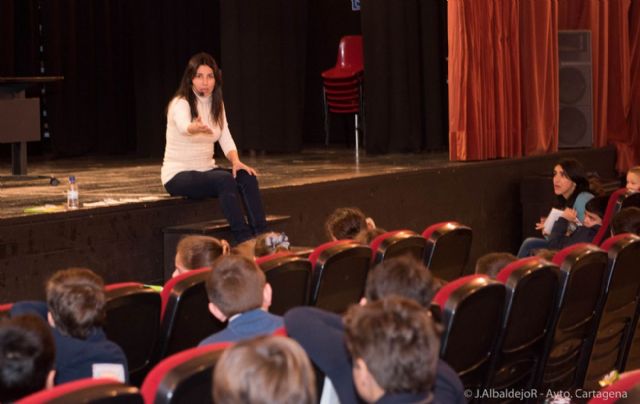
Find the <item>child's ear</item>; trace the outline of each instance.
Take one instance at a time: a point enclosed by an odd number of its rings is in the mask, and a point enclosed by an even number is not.
[[[218,308],[218,306],[212,303],[208,303],[208,308],[211,314],[217,319],[222,322],[225,322],[227,319],[226,315]]]
[[[272,289],[269,283],[266,283],[263,289],[263,302],[262,307],[264,310],[268,310],[271,305],[272,301]]]

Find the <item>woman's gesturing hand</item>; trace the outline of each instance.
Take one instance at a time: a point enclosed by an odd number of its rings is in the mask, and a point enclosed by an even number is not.
[[[202,122],[201,118],[199,115],[195,120],[191,122],[187,128],[187,131],[191,134],[212,134],[213,132],[211,128]]]

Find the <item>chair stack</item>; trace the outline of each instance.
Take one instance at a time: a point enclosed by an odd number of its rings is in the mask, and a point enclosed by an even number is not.
[[[323,80],[323,95],[325,119],[325,144],[329,144],[329,113],[346,114],[354,114],[355,126],[355,147],[357,156],[359,145],[359,128],[358,117],[363,115],[363,66],[362,35],[353,35],[343,37],[340,41],[336,65],[321,73]]]

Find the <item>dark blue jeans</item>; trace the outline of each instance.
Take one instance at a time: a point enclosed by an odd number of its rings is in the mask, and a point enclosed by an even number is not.
[[[263,206],[256,177],[243,170],[238,171],[235,180],[228,169],[216,168],[205,172],[193,171],[186,171],[176,174],[170,181],[165,184],[165,189],[173,196],[184,196],[189,198],[198,199],[209,197],[218,197],[222,211],[229,224],[237,244],[245,241],[267,231],[267,225]],[[248,222],[245,219],[242,208],[243,202],[246,209]]]

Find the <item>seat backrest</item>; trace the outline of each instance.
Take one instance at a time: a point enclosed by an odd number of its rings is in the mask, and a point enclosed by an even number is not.
[[[273,291],[272,296],[272,302],[269,311],[278,315],[282,315],[288,310],[293,307],[307,305],[309,300],[309,292],[311,281],[311,264],[308,260],[294,255],[280,253],[259,258],[255,261],[264,271],[267,281],[271,286]]]
[[[638,391],[638,386],[640,386],[640,369],[631,371],[621,374],[619,379],[612,384],[601,389],[601,394],[597,395],[588,402],[588,404],[603,404],[608,403],[610,404],[616,402],[620,398],[624,397],[628,399],[624,401],[626,403],[637,402],[640,395]],[[631,399],[632,390],[635,395]]]
[[[599,388],[598,381],[612,369],[622,369],[624,362],[624,356],[631,340],[633,320],[637,309],[640,295],[640,277],[638,271],[640,260],[640,237],[632,234],[621,234],[605,240],[601,247],[608,253],[609,263],[605,278],[605,289],[603,298],[597,311],[598,316],[595,323],[595,331],[590,351],[585,352],[581,360],[581,372],[579,380],[584,380],[583,386],[587,389],[595,389]]]
[[[232,343],[219,343],[186,350],[168,357],[157,364],[146,377],[141,388],[141,392],[146,404],[191,403],[212,403],[212,373],[218,360],[226,347]]]
[[[472,237],[472,232],[471,228],[456,222],[439,222],[428,227],[423,231],[422,235],[426,240],[424,262],[430,270],[434,276],[449,281],[453,280],[461,276],[467,263],[471,247]]]
[[[161,301],[160,294],[141,283],[125,283],[106,285],[105,289],[106,301],[105,311],[106,319],[104,330],[109,340],[113,341],[121,347],[126,355],[130,374],[130,379],[133,384],[138,385],[142,382],[146,373],[152,366],[160,332],[160,319]]]
[[[467,389],[480,387],[484,382],[489,363],[498,335],[503,314],[505,295],[504,285],[491,279],[485,275],[470,275],[458,279],[447,284],[437,292],[433,300],[441,309],[443,329],[440,357],[456,371]]]
[[[376,265],[388,259],[403,256],[409,256],[415,258],[418,262],[423,260],[426,241],[422,236],[410,230],[398,230],[384,233],[373,239],[370,245],[372,252],[372,264]]]
[[[620,209],[621,204],[625,197],[627,190],[626,188],[619,188],[610,195],[604,215],[602,219],[602,224],[600,228],[594,237],[591,243],[598,245],[610,234],[610,227],[613,216],[617,213]]]
[[[338,67],[349,68],[355,70],[363,70],[363,60],[362,35],[351,35],[342,37],[340,42],[339,47],[336,65]]]
[[[0,304],[0,319],[9,317],[10,315],[11,308],[13,304],[14,303],[7,303],[3,304]]]
[[[193,270],[172,279],[163,287],[163,295],[167,293],[166,306],[162,317],[159,350],[156,358],[160,359],[172,354],[197,345],[201,340],[214,333],[223,329],[225,325],[214,317],[208,310],[209,302],[205,286],[206,279],[209,275],[210,269],[206,268],[198,270]]]
[[[543,353],[545,336],[555,309],[559,283],[559,270],[554,264],[537,257],[528,257],[509,264],[497,274],[496,280],[504,284],[506,289],[505,312],[498,341],[488,374],[486,388],[500,390],[531,389],[536,367]]]
[[[120,383],[111,379],[82,379],[53,387],[30,395],[16,402],[22,404],[58,404],[81,403],[99,403],[130,404],[142,404],[143,400],[137,388]]]
[[[341,315],[351,304],[357,303],[363,295],[367,276],[370,265],[371,251],[369,247],[360,244],[352,240],[338,240],[323,244],[316,248],[309,257],[312,268],[312,293],[310,303],[315,306]]]
[[[560,281],[559,296],[557,300],[556,317],[552,322],[545,344],[544,353],[537,371],[535,386],[545,390],[568,391],[576,387],[578,375],[578,363],[581,353],[586,349],[597,314],[598,304],[603,292],[603,285],[607,264],[607,254],[595,245],[584,243],[579,243],[563,249],[555,255],[553,261],[560,269]]]

